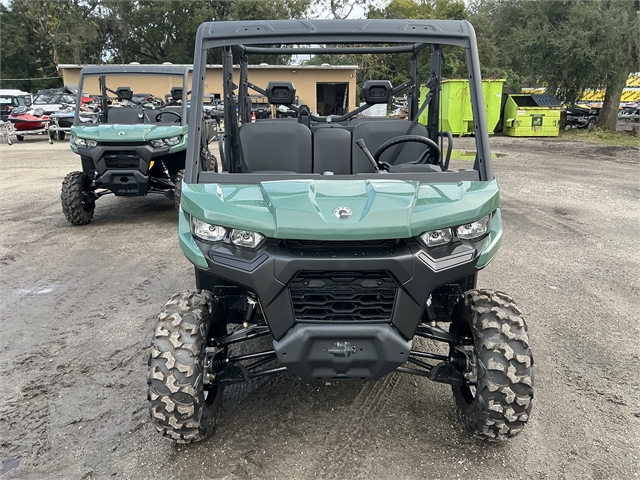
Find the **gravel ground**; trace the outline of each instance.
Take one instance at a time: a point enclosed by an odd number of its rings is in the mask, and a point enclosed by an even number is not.
[[[0,146],[0,165],[3,171],[0,215],[0,478],[27,479],[319,478],[352,479],[430,478],[621,479],[637,477],[640,471],[639,292],[640,251],[639,150],[543,139],[494,138],[495,170],[500,182],[505,235],[500,254],[481,275],[478,286],[506,291],[516,299],[527,318],[536,365],[536,395],[531,422],[519,436],[507,442],[485,443],[469,437],[457,422],[449,386],[395,373],[377,382],[306,384],[288,373],[226,392],[220,424],[214,437],[197,445],[178,446],[158,436],[148,418],[146,395],[146,358],[157,311],[174,292],[194,287],[193,270],[178,248],[173,202],[161,196],[100,199],[91,225],[73,228],[64,219],[58,198],[63,175],[79,168],[79,160],[63,141],[51,146],[43,138],[27,137],[24,142]],[[473,139],[456,139],[456,147],[473,150]]]

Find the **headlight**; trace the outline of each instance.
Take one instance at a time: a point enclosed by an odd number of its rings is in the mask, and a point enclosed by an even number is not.
[[[179,144],[181,140],[181,136],[175,136],[164,140],[166,144],[170,146],[174,146]]]
[[[91,148],[96,147],[97,145],[97,141],[93,140],[83,139],[82,138],[74,137],[74,143],[78,146],[85,146]]]
[[[466,240],[471,240],[482,236],[489,231],[490,215],[487,216],[477,221],[457,227],[456,231],[458,238]]]
[[[171,138],[161,139],[151,140],[150,143],[153,147],[159,148],[165,146],[165,145],[172,146],[178,145],[181,141],[182,140],[182,136],[178,135],[179,136],[169,137]]]
[[[450,242],[452,238],[452,233],[451,228],[445,228],[426,232],[420,235],[420,239],[429,247],[443,245]]]
[[[259,233],[245,230],[233,229],[231,232],[230,239],[233,244],[240,247],[250,248],[252,249],[257,247],[261,244],[265,237]]]
[[[192,229],[193,234],[200,239],[205,241],[214,242],[221,241],[225,237],[227,232],[225,228],[207,223],[199,220],[197,218],[191,217],[191,221]]]

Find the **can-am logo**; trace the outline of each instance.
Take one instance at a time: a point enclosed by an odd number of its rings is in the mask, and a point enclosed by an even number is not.
[[[123,136],[121,135],[125,135],[125,132],[124,131],[120,131],[119,130],[118,135]]]
[[[337,208],[336,208],[333,213],[335,218],[339,220],[345,220],[351,218],[352,214],[352,211],[347,207],[342,206]]]

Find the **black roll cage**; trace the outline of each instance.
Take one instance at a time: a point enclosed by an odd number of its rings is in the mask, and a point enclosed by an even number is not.
[[[225,123],[224,150],[225,158],[221,158],[222,165],[230,172],[242,172],[238,138],[238,115],[243,123],[251,120],[249,89],[265,95],[266,91],[248,81],[248,54],[275,55],[365,53],[411,53],[410,80],[394,88],[393,94],[409,87],[408,101],[409,121],[415,123],[426,106],[430,105],[426,127],[430,138],[436,143],[441,136],[438,129],[442,47],[448,45],[465,48],[476,142],[476,160],[474,166],[483,181],[492,180],[493,176],[478,54],[474,29],[468,21],[432,20],[281,20],[276,21],[244,21],[203,23],[198,29],[194,55],[194,71],[192,89],[192,107],[189,113],[189,124],[198,130],[197,134],[189,135],[186,168],[184,180],[188,183],[198,183],[202,169],[200,163],[200,146],[196,139],[200,138],[204,125],[197,121],[202,115],[208,49],[218,47],[222,49],[224,111]],[[427,83],[431,90],[423,105],[419,107],[418,54],[429,46],[431,50],[430,77]],[[344,115],[324,117],[308,115],[315,122],[344,122],[374,104],[366,104]],[[233,52],[239,57],[240,69],[239,86],[233,82]],[[275,44],[299,46],[295,48],[277,48],[260,46]],[[359,46],[345,48],[344,44],[355,44]],[[216,173],[206,172],[208,180]],[[300,112],[299,106],[287,106]],[[236,97],[238,101],[236,114]]]
[[[126,75],[145,75],[168,76],[182,77],[183,98],[182,100],[181,125],[185,125],[188,121],[187,96],[188,92],[186,90],[189,84],[189,74],[192,70],[192,66],[152,65],[108,65],[104,66],[87,66],[82,68],[80,72],[78,84],[78,91],[83,92],[84,80],[87,77],[98,77],[102,109],[101,115],[106,117],[107,96],[107,92],[115,93],[106,87],[105,79],[107,76]],[[82,95],[78,95],[74,120],[74,125],[87,125],[79,121]]]

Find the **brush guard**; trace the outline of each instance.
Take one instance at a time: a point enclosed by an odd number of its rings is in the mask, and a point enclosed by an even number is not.
[[[347,363],[368,347],[386,348],[390,354],[384,356],[383,366],[372,361],[373,367],[365,367],[365,374],[361,365],[354,373],[334,374],[330,367],[323,366],[317,358],[311,360],[312,368],[301,368],[300,356],[314,350],[313,342],[305,341],[305,336],[327,326],[309,324],[316,329],[301,329],[292,335],[287,343],[274,341],[274,349],[236,356],[225,356],[228,346],[251,340],[271,334],[268,326],[263,324],[249,324],[245,322],[244,327],[233,333],[217,338],[212,346],[206,349],[207,357],[205,364],[208,370],[207,383],[212,383],[215,379],[224,385],[246,382],[258,377],[283,372],[288,370],[309,381],[318,380],[375,380],[394,371],[425,377],[433,381],[459,386],[472,381],[475,376],[472,339],[449,333],[433,323],[421,323],[415,332],[416,336],[448,344],[450,348],[449,355],[414,350],[411,346],[411,341],[400,340],[390,341],[385,326],[392,330],[389,324],[379,324],[368,333],[369,343],[360,341],[360,347],[356,341],[325,341],[325,360],[333,358],[334,363]],[[330,340],[346,337],[333,328],[325,329],[326,334],[314,337]],[[375,343],[376,333],[385,332],[379,339],[382,343]],[[379,356],[380,349],[369,352]],[[357,327],[375,327],[376,323]],[[354,326],[346,325],[352,332]],[[325,371],[318,376],[314,372]],[[297,345],[293,351],[287,349]],[[427,363],[431,360],[438,363]]]

